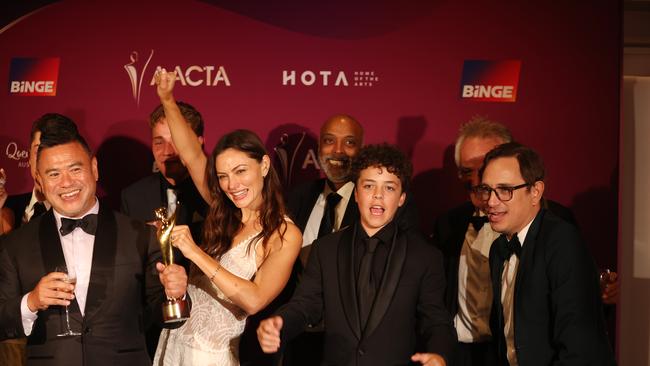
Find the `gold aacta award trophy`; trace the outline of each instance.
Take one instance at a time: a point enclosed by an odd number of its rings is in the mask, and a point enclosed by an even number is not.
[[[165,207],[160,207],[155,210],[155,214],[161,225],[157,228],[157,237],[161,249],[164,265],[169,265],[174,263],[173,247],[171,237],[171,233],[175,225],[176,211],[169,216]],[[163,319],[165,323],[170,323],[183,321],[189,318],[189,307],[186,299],[177,299],[169,298],[163,302],[162,311]]]

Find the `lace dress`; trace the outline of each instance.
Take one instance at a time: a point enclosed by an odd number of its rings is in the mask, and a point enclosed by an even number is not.
[[[164,329],[161,334],[154,360],[153,365],[169,365],[234,366],[239,365],[238,349],[240,337],[244,330],[247,314],[228,299],[224,295],[209,279],[206,275],[199,270],[193,270],[188,281],[188,286],[187,290],[192,300],[192,305],[190,317],[182,326],[176,329]],[[250,251],[247,250],[249,242],[258,234],[255,234],[242,241],[223,255],[220,261],[222,267],[233,274],[245,279],[251,279],[256,271],[255,249],[261,240],[257,241]]]

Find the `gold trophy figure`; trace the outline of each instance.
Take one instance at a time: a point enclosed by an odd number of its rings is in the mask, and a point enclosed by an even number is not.
[[[155,214],[160,224],[157,229],[157,237],[161,249],[164,265],[169,265],[174,263],[173,247],[171,237],[171,233],[175,225],[176,211],[168,216],[167,208],[162,207],[155,209]],[[163,302],[162,311],[163,319],[165,323],[170,323],[183,321],[189,318],[189,307],[186,299],[179,299],[169,298]]]

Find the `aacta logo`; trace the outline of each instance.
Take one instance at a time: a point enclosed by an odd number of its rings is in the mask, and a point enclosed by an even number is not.
[[[196,65],[192,65],[187,67],[181,66],[175,66],[174,71],[177,73],[176,82],[182,86],[198,87],[196,86],[217,86],[221,85],[228,86],[232,86],[224,66],[204,65],[205,66]],[[144,76],[149,68],[151,77],[149,86],[155,86],[154,72],[163,66],[159,66],[148,68],[154,54],[154,50],[151,50],[147,59],[139,61],[139,55],[135,50],[130,54],[130,62],[124,66],[131,82],[133,98],[139,106],[141,89]]]
[[[379,82],[379,78],[374,71],[353,71],[351,80],[344,71],[319,70],[319,71],[306,70],[302,71],[290,70],[283,70],[282,75],[282,86],[321,86],[326,87],[330,86],[339,87],[347,87],[351,85],[357,87],[371,87]]]
[[[517,90],[521,65],[521,60],[515,60],[492,61],[484,60],[467,60],[464,62],[461,86],[461,98],[479,101],[502,102],[516,102]]]
[[[12,58],[10,66],[9,91],[10,95],[31,96],[55,96],[57,87],[60,59],[56,57],[51,57],[47,58]]]

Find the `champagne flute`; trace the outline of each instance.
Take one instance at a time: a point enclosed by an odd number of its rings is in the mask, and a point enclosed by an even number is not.
[[[66,277],[62,281],[76,286],[77,279],[75,270],[73,266],[68,267],[64,266],[59,266],[55,268],[55,272],[59,272],[66,273]],[[65,305],[65,318],[66,328],[64,332],[57,334],[58,337],[79,336],[81,335],[81,333],[73,331],[70,326],[69,311],[69,307]]]

